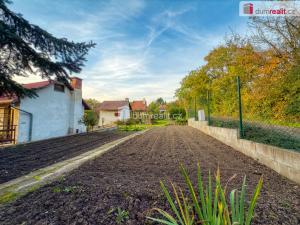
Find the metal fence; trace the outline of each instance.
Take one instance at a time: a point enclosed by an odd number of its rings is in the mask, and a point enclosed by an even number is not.
[[[237,77],[228,84],[232,88],[225,87],[221,87],[218,94],[210,88],[207,93],[205,101],[201,100],[200,97],[196,96],[193,102],[191,102],[188,112],[189,118],[194,118],[198,121],[197,110],[204,110],[209,126],[223,127],[228,128],[234,128],[239,130],[239,138],[251,140],[257,142],[293,150],[300,151],[300,121],[295,121],[291,122],[284,119],[286,118],[276,119],[264,115],[263,106],[260,111],[255,113],[251,112],[249,105],[245,107],[243,100],[243,86],[241,86],[240,77]],[[228,92],[232,92],[229,95]]]

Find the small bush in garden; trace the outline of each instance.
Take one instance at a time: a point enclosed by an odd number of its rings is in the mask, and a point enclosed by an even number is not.
[[[51,190],[55,193],[60,193],[61,192],[61,188],[59,187],[55,187]]]
[[[177,125],[186,125],[187,123],[187,119],[181,118],[176,118],[175,122],[176,122]]]
[[[93,111],[92,110],[89,110],[85,111],[83,116],[81,120],[79,122],[83,123],[87,128],[87,131],[92,131],[95,126],[96,126],[98,122],[98,118],[97,114]]]
[[[139,121],[135,119],[131,118],[125,121],[127,122],[124,124],[129,125],[134,125],[139,123]]]
[[[121,125],[126,125],[126,121],[120,120],[119,119],[116,123],[116,125],[120,126]]]
[[[258,183],[251,199],[250,204],[247,210],[245,205],[246,201],[246,176],[244,178],[241,191],[233,190],[230,193],[229,203],[226,199],[226,189],[222,188],[220,180],[220,172],[218,168],[215,180],[214,189],[213,187],[211,175],[209,172],[208,181],[208,186],[204,189],[201,173],[200,166],[198,163],[197,184],[197,190],[194,188],[190,178],[185,168],[181,165],[180,168],[189,192],[187,196],[180,187],[177,187],[171,182],[173,196],[171,196],[170,192],[162,181],[160,183],[165,196],[174,215],[158,208],[153,209],[161,215],[157,218],[149,217],[147,218],[160,224],[173,225],[194,225],[198,224],[209,225],[250,225],[253,217],[255,205],[261,190],[263,181],[262,176]]]

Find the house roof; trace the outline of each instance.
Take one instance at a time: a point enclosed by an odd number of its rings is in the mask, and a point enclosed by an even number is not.
[[[27,89],[38,89],[46,87],[51,84],[51,80],[47,80],[47,81],[36,82],[34,83],[22,84],[23,87]],[[8,95],[0,96],[0,103],[5,103],[17,102],[19,100],[18,97],[14,94],[10,94],[12,95]]]
[[[125,100],[120,100],[122,101],[104,101],[101,103],[100,104],[98,108],[99,112],[100,110],[107,111],[113,111],[117,110],[122,107],[127,106],[129,106],[130,108],[129,102]]]
[[[32,83],[22,84],[23,87],[29,89],[39,89],[44,88],[50,85],[51,84],[57,83],[58,84],[62,84],[64,85],[71,90],[73,90],[72,86],[68,83],[67,84],[54,80],[49,80],[45,81],[37,82]]]
[[[21,85],[25,88],[30,89],[38,89],[46,87],[51,84],[52,81],[50,80],[46,80],[48,81],[44,81],[32,83],[25,84]]]
[[[146,101],[140,100],[142,101],[133,101],[131,104],[132,111],[147,111],[147,106]]]

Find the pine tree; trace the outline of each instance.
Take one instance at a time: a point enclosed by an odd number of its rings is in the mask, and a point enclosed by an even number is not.
[[[85,57],[90,48],[94,47],[95,43],[91,42],[87,43],[83,42],[77,43],[70,41],[65,38],[57,38],[52,35],[38,26],[31,24],[19,14],[13,12],[6,6],[11,2],[8,0],[0,0],[0,95],[9,95],[13,93],[19,97],[27,96],[32,97],[36,95],[33,91],[26,89],[20,84],[13,80],[13,76],[28,76],[29,73],[36,73],[43,78],[50,79],[54,78],[63,82],[67,82],[69,77],[68,74],[72,72],[79,73],[84,65]]]

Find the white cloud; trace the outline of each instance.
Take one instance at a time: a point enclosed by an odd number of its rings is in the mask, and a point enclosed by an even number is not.
[[[116,26],[118,23],[131,20],[138,16],[145,6],[144,1],[140,0],[133,0],[123,1],[113,0],[111,1],[106,1],[100,2],[98,8],[98,12],[93,12],[79,11],[81,10],[75,12],[75,18],[69,19],[60,20],[52,22],[44,23],[44,27],[46,25],[50,32],[56,35],[67,37],[73,40],[78,41],[83,41],[92,40],[100,42],[109,39],[125,35],[115,29],[112,29],[112,27]]]
[[[33,74],[31,74],[26,77],[16,76],[15,75],[14,80],[22,84],[29,83],[38,82],[43,80],[40,76]]]
[[[92,68],[87,70],[84,76],[86,79],[99,80],[103,79],[104,80],[113,80],[111,79],[117,80],[126,78],[129,76],[133,76],[134,74],[141,73],[143,72],[145,68],[144,69],[143,59],[138,58],[137,56],[129,55],[123,55],[119,54],[121,55],[111,55],[99,60]]]

